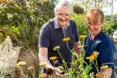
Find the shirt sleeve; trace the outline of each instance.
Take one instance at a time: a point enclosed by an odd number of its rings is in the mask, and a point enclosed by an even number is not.
[[[109,67],[114,68],[114,46],[112,45],[114,45],[111,40],[105,40],[107,41],[102,41],[99,46],[99,57],[102,67],[104,65],[108,65]]]
[[[47,24],[44,24],[41,29],[40,32],[39,38],[39,42],[38,47],[44,47],[48,48],[50,44],[50,36],[49,27],[48,29]]]

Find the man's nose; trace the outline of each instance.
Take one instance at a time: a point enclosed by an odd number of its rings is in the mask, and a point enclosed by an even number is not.
[[[66,20],[65,16],[63,16],[62,15],[61,20]]]

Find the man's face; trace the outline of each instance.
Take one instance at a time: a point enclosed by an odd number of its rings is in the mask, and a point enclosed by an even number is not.
[[[65,7],[60,7],[60,8],[56,10],[55,15],[56,18],[59,25],[62,26],[67,26],[68,23],[71,15],[70,12],[69,8]]]

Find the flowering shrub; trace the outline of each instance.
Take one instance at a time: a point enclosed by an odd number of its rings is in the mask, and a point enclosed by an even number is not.
[[[63,64],[58,67],[58,68],[64,72],[64,75],[68,76],[64,78],[77,78],[75,77],[80,78],[94,78],[95,77],[93,72],[88,75],[91,69],[92,69],[92,65],[94,64],[97,69],[98,73],[99,71],[98,66],[96,61],[96,65],[93,61],[98,57],[99,53],[95,51],[92,55],[86,58],[86,59],[90,60],[90,64],[87,64],[84,60],[84,53],[85,55],[84,49],[83,49],[85,45],[84,44],[84,39],[88,36],[84,35],[82,35],[80,36],[81,40],[81,45],[77,47],[81,48],[82,52],[82,53],[78,58],[77,55],[77,54],[73,48],[72,51],[69,47],[68,42],[70,39],[69,37],[63,39],[64,43],[65,41],[67,45],[67,47],[73,55],[73,57],[77,58],[75,60],[74,59],[72,63],[69,64],[71,64],[71,68],[69,68],[67,67],[67,63],[63,58],[60,52],[59,53],[60,46],[59,45],[54,47],[53,50],[58,52],[58,53],[63,61],[62,60]],[[58,64],[57,57],[58,56],[54,56],[50,57],[50,60],[52,60],[54,65],[54,67],[57,62]],[[49,78],[56,78],[56,76],[52,77],[54,76],[50,76]],[[86,66],[84,69],[84,64],[86,64]]]
[[[93,64],[96,68],[98,72],[96,75],[96,78],[103,78],[105,77],[105,73],[102,72],[109,67],[107,66],[103,66],[99,69],[102,69],[99,71],[97,62],[97,58],[99,54],[98,52],[94,51],[93,54],[89,55],[91,56],[86,57],[87,61],[88,59],[90,63],[88,65],[84,60],[84,55],[85,53],[83,47],[87,45],[84,45],[84,39],[88,36],[84,35],[82,35],[80,36],[81,40],[81,45],[77,47],[81,48],[82,52],[80,56],[78,58],[77,54],[74,49],[70,49],[68,43],[70,39],[69,37],[63,39],[64,43],[65,41],[67,45],[67,47],[76,59],[73,60],[71,64],[70,62],[71,68],[69,68],[67,67],[67,63],[62,56],[59,50],[61,47],[59,45],[53,48],[53,50],[57,51],[60,56],[62,59],[63,64],[58,67],[58,68],[64,72],[60,73],[63,74],[59,77],[57,77],[56,73],[55,75],[56,71],[57,70],[53,70],[49,69],[48,70],[47,74],[44,73],[44,67],[45,67],[47,63],[45,62],[41,62],[39,65],[41,66],[41,70],[39,75],[38,78],[95,78],[95,76],[93,72],[91,73],[89,73],[92,68],[92,66]],[[26,72],[30,71],[32,75],[32,77],[30,77],[25,73],[24,73],[23,69],[26,64],[24,61],[21,61],[17,63],[16,67],[21,71],[20,73],[20,77],[23,78],[34,78],[34,76],[35,76],[33,72],[34,72],[33,69],[35,69],[31,66],[28,67],[28,71]],[[48,59],[52,60],[54,65],[53,65],[56,69],[55,64],[57,64],[58,63],[57,58],[57,56],[53,56]],[[13,74],[10,74],[9,77],[12,78],[13,78]],[[0,71],[4,69],[4,67],[0,67]],[[4,77],[1,73],[0,76],[0,78],[3,78]],[[84,64],[86,64],[86,66],[84,69]]]

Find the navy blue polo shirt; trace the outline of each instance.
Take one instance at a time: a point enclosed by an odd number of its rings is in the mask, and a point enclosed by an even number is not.
[[[99,52],[99,55],[97,59],[98,63],[98,66],[101,67],[103,65],[107,65],[113,69],[114,69],[114,48],[115,50],[113,42],[110,37],[106,35],[102,30],[97,36],[94,36],[96,37],[92,40],[90,39],[90,35],[88,35],[84,42],[84,45],[86,45],[84,48],[86,53],[85,54],[85,60],[88,64],[90,62],[87,60],[86,59],[87,56],[89,56],[95,51]],[[96,68],[93,66],[92,70],[89,72],[94,72],[96,75],[97,71]],[[114,71],[113,74],[111,78],[114,78]]]
[[[66,62],[71,63],[72,59],[72,53],[68,50],[66,42],[63,42],[63,38],[66,37],[70,37],[70,40],[68,41],[69,47],[71,50],[73,47],[75,42],[79,41],[78,30],[77,32],[76,23],[74,21],[70,20],[68,25],[67,28],[63,29],[62,28],[57,26],[59,24],[55,23],[58,22],[54,19],[53,19],[49,21],[43,25],[40,31],[39,43],[39,47],[44,47],[48,48],[48,59],[52,56],[57,56],[57,59],[59,63],[62,64],[62,59],[58,53],[59,52],[54,51],[53,48],[57,46],[60,46],[60,49],[59,50],[62,56]],[[50,61],[52,65],[52,61],[50,59]],[[68,64],[68,67],[70,67],[70,64]],[[57,65],[56,63],[56,66],[60,65],[59,64]]]

